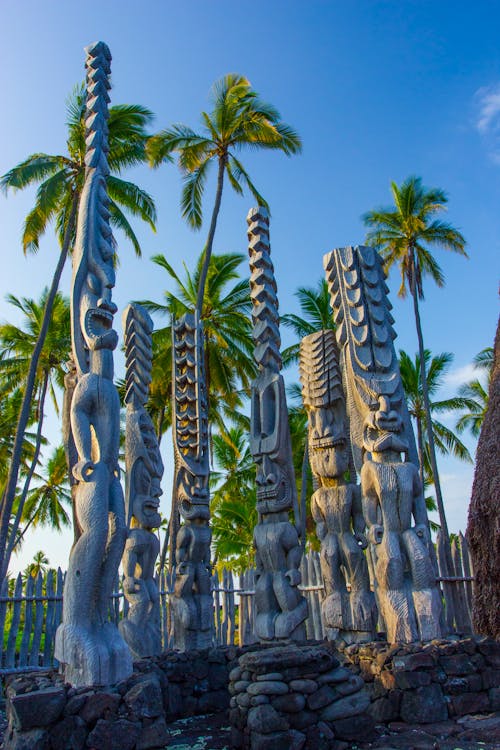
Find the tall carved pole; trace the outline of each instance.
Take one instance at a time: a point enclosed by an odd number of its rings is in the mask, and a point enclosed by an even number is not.
[[[71,427],[78,458],[72,472],[77,482],[75,493],[75,510],[81,534],[71,550],[64,591],[63,618],[56,635],[55,656],[64,666],[65,680],[75,685],[109,684],[125,678],[133,671],[130,652],[114,624],[108,621],[109,600],[125,543],[126,529],[123,497],[118,468],[120,408],[118,394],[113,382],[113,352],[119,339],[112,327],[116,307],[110,296],[115,282],[112,233],[110,229],[106,180],[109,173],[107,154],[109,83],[111,54],[105,43],[99,42],[86,47],[87,95],[86,124],[86,175],[80,203],[74,252],[71,305],[72,350],[77,373],[77,382],[71,404]]]
[[[362,510],[360,488],[356,485],[352,462],[344,393],[339,363],[339,354],[333,330],[321,330],[303,338],[300,347],[300,375],[304,405],[308,413],[308,432],[310,465],[318,486],[311,499],[311,510],[321,544],[320,560],[326,594],[322,604],[322,617],[329,639],[341,637],[348,642],[371,641],[375,635],[376,611],[374,597],[371,591],[367,564],[363,551],[368,543],[364,535],[365,525]]]
[[[392,642],[407,642],[419,639],[428,640],[440,636],[441,604],[430,555],[431,543],[426,509],[419,476],[414,437],[404,396],[398,363],[393,343],[395,336],[384,274],[379,256],[374,249],[366,247],[347,247],[335,250],[325,256],[324,262],[337,329],[337,340],[343,355],[344,375],[347,387],[349,415],[356,467],[360,471],[363,508],[374,565],[377,602],[386,627],[388,640]]]
[[[162,493],[160,484],[163,473],[163,467],[154,426],[146,409],[151,379],[153,322],[146,310],[139,305],[130,304],[123,313],[123,321],[126,361],[126,388],[125,401],[127,408],[125,453],[127,476],[125,505],[127,522],[129,529],[122,561],[124,574],[124,593],[129,603],[128,615],[120,622],[119,628],[134,657],[138,658],[160,654],[161,647],[158,588],[155,579],[155,562],[159,552],[159,540],[152,530],[160,526],[159,499]]]
[[[207,400],[204,367],[203,328],[196,315],[188,313],[173,323],[173,430],[176,472],[174,482],[180,510],[184,523],[177,534],[176,549],[176,573],[173,596],[171,600],[174,623],[174,641],[177,649],[186,650],[208,648],[212,641],[213,622],[210,554],[211,532],[209,525],[209,465]]]
[[[254,355],[260,372],[252,384],[250,448],[257,468],[257,506],[259,521],[254,531],[257,570],[255,590],[256,620],[256,634],[262,642],[280,639],[304,640],[308,604],[298,589],[301,578],[299,567],[302,555],[297,528],[289,521],[289,512],[294,508],[298,527],[298,510],[284,382],[280,372],[282,365],[281,360],[277,290],[270,253],[268,212],[264,207],[251,209],[247,217],[251,276],[250,281],[253,323]]]

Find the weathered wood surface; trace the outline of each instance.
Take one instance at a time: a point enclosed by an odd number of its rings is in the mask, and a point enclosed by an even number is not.
[[[54,640],[57,627],[61,620],[64,573],[59,569],[44,576],[40,573],[36,578],[29,577],[25,582],[20,574],[11,585],[11,594],[6,580],[0,594],[0,635],[2,646],[0,671],[20,671],[58,665],[54,655]],[[254,627],[255,611],[254,599],[255,589],[255,570],[246,570],[236,578],[231,570],[223,569],[220,573],[216,571],[212,577],[212,589],[214,606],[213,645],[248,645],[256,642]],[[466,539],[461,533],[452,546],[454,570],[452,575],[438,577],[446,607],[448,607],[450,589],[454,589],[454,602],[460,603],[447,632],[472,633],[471,618],[473,575]],[[321,603],[324,595],[319,556],[318,552],[309,552],[303,559],[301,567],[302,577],[301,589],[308,602],[309,614],[306,624],[307,637],[320,640],[325,636],[321,616]],[[173,590],[174,574],[163,571],[159,578],[159,597],[158,616],[163,648],[173,648],[172,622],[169,600]],[[117,579],[114,593],[110,599],[109,614],[111,620],[118,622],[127,611],[128,603],[123,594],[121,580]],[[440,560],[440,547],[438,542],[437,556]]]

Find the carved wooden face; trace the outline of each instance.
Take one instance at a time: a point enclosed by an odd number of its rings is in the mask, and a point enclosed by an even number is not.
[[[330,403],[324,406],[309,406],[308,411],[308,427],[311,468],[316,477],[340,477],[349,469],[349,451],[347,439],[347,422],[344,397],[339,395],[338,398],[333,398]]]
[[[292,493],[291,456],[288,427],[288,419],[283,380],[280,375],[274,374],[263,378],[255,383],[252,392],[252,406],[250,448],[257,467],[256,481],[257,485],[257,508],[260,513],[271,513],[289,509],[292,505],[293,497]]]
[[[409,449],[406,440],[398,435],[403,429],[403,421],[400,412],[401,402],[397,395],[390,395],[379,394],[377,403],[364,419],[363,442],[366,449],[371,452],[381,452],[385,450],[391,450],[405,452]]]
[[[115,280],[114,270],[110,261],[96,262],[91,252],[89,259],[88,271],[83,286],[80,302],[80,324],[86,346],[91,351],[101,349],[115,349],[118,342],[117,332],[113,330],[113,318],[118,309],[111,299],[111,291],[114,286]]]
[[[139,459],[134,466],[134,493],[132,509],[133,515],[141,527],[150,529],[159,527],[161,522],[161,517],[158,511],[159,507],[159,499],[162,493],[160,482],[161,477],[153,476],[143,460]]]

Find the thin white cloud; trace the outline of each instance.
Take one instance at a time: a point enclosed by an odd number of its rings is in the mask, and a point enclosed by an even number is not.
[[[445,385],[449,387],[456,387],[468,382],[478,377],[478,371],[472,363],[469,363],[464,366],[452,369],[446,373],[443,379]]]
[[[500,82],[487,87],[480,88],[476,93],[476,98],[478,102],[478,114],[476,122],[476,126],[479,132],[483,134],[500,129]]]
[[[475,94],[475,114],[474,123],[477,130],[480,134],[486,148],[487,154],[490,160],[495,164],[500,165],[500,82],[478,89]]]

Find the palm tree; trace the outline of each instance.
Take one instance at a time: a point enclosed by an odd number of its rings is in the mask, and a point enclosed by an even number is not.
[[[280,317],[280,322],[286,327],[292,330],[298,339],[296,343],[285,349],[282,354],[284,366],[298,362],[299,356],[300,341],[303,337],[323,329],[334,329],[335,325],[333,319],[327,282],[325,278],[321,278],[316,287],[299,287],[294,294],[298,299],[301,312],[301,316],[294,314],[286,314]]]
[[[478,377],[467,383],[462,385],[459,389],[459,394],[466,402],[466,408],[469,410],[461,416],[457,422],[456,428],[460,433],[469,428],[474,437],[478,437],[486,414],[489,402],[489,390],[493,365],[493,347],[487,347],[477,354],[473,361],[475,368],[487,372],[487,381],[485,385]]]
[[[436,188],[427,189],[422,184],[421,178],[412,175],[399,186],[394,182],[390,183],[395,206],[370,211],[363,216],[364,223],[370,228],[367,234],[366,241],[380,250],[386,271],[396,264],[401,272],[401,283],[398,294],[402,297],[406,296],[408,286],[412,299],[418,340],[423,398],[429,445],[429,453],[442,532],[449,547],[449,536],[437,466],[434,438],[431,426],[432,420],[425,366],[425,353],[418,301],[423,299],[423,277],[429,275],[439,287],[444,286],[444,274],[427,246],[435,246],[467,256],[465,250],[466,241],[461,233],[450,224],[437,219],[436,215],[445,209],[447,197],[443,190]]]
[[[203,322],[205,366],[209,407],[209,422],[224,432],[226,420],[239,419],[237,410],[242,404],[243,395],[249,392],[251,381],[255,374],[251,325],[249,317],[251,306],[248,280],[239,278],[238,268],[245,258],[240,254],[213,254],[211,258],[201,316]],[[165,270],[176,286],[175,291],[165,291],[164,296],[165,302],[161,303],[146,300],[141,302],[149,311],[177,318],[195,308],[203,257],[199,258],[193,274],[185,265],[185,280],[181,278],[162,254],[152,258],[154,263]],[[167,326],[155,331],[153,335],[153,347],[156,355],[153,368],[151,390],[155,406],[160,407],[163,398],[163,412],[156,415],[157,425],[160,418],[163,432],[170,426],[171,415],[166,406],[171,397],[171,357],[172,333],[170,322]]]
[[[32,577],[37,578],[40,573],[44,574],[48,571],[50,563],[48,558],[45,553],[41,549],[34,554],[31,564],[29,563],[24,572],[24,578]]]
[[[54,449],[51,456],[47,462],[44,475],[37,475],[38,485],[30,491],[23,509],[23,516],[24,526],[22,532],[17,536],[15,547],[21,542],[30,526],[49,526],[53,529],[60,531],[72,523],[64,505],[71,507],[71,497],[64,446],[60,445]]]
[[[227,567],[240,572],[252,566],[254,561],[253,544],[253,531],[257,521],[255,477],[255,468],[248,441],[248,431],[239,427],[232,427],[223,435],[218,434],[213,436],[213,444],[214,458],[217,469],[211,473],[211,483],[214,487],[212,495],[212,517],[211,521],[216,561],[223,561]]]
[[[67,155],[33,154],[5,174],[0,180],[0,186],[6,193],[9,189],[16,191],[38,184],[35,205],[26,217],[23,228],[23,249],[25,253],[38,251],[40,238],[53,220],[61,249],[48,295],[38,338],[34,348],[25,386],[13,448],[7,483],[1,504],[0,523],[0,580],[5,577],[9,561],[5,554],[8,525],[14,501],[20,466],[23,438],[29,419],[39,360],[51,318],[53,306],[67,255],[74,243],[78,203],[85,177],[85,99],[83,85],[74,89],[67,106],[68,124]],[[156,212],[153,199],[137,186],[116,176],[125,168],[145,162],[146,128],[154,117],[150,111],[140,105],[117,105],[109,109],[109,144],[108,163],[112,174],[108,179],[110,222],[124,232],[133,245],[136,253],[140,255],[140,245],[122,209],[142,219],[155,229]]]
[[[186,125],[176,124],[151,138],[147,147],[150,164],[156,167],[165,161],[171,161],[174,153],[178,154],[178,163],[183,176],[183,186],[181,202],[182,215],[193,229],[200,229],[202,224],[202,200],[208,172],[212,163],[217,163],[217,182],[214,205],[207,238],[203,253],[203,265],[198,283],[196,309],[201,317],[208,271],[218,216],[220,209],[225,174],[235,192],[242,195],[244,187],[248,188],[259,205],[267,205],[236,155],[244,148],[280,150],[289,156],[301,151],[300,137],[291,127],[280,120],[280,114],[273,106],[262,101],[246,78],[237,74],[227,74],[212,86],[211,97],[213,107],[210,113],[202,112],[202,130],[199,134]]]
[[[64,366],[69,357],[71,348],[70,321],[70,301],[58,292],[55,296],[52,313],[44,344],[38,360],[33,398],[33,421],[37,423],[36,439],[30,467],[26,474],[23,488],[15,500],[16,510],[12,525],[8,550],[15,546],[17,531],[32,478],[37,466],[43,441],[43,429],[46,395],[50,392],[57,414],[58,410],[55,387],[63,388],[65,370]],[[0,324],[0,375],[2,379],[2,392],[8,395],[25,386],[31,364],[32,354],[40,334],[48,293],[46,288],[38,301],[28,298],[19,298],[11,294],[7,295],[7,301],[23,314],[24,319],[20,327],[7,323]]]
[[[424,404],[420,362],[420,357],[416,353],[414,361],[406,352],[399,350],[399,364],[401,377],[410,415],[416,424],[421,480],[424,484],[424,468],[430,469],[429,462],[429,445],[426,439],[427,429],[426,414]],[[455,433],[433,416],[437,414],[456,411],[464,408],[464,401],[460,396],[447,399],[430,401],[430,407],[433,417],[431,427],[436,448],[444,455],[451,454],[459,459],[472,463],[472,459],[468,450]],[[432,357],[430,350],[424,349],[424,362],[429,399],[436,394],[443,382],[444,377],[453,360],[453,354],[445,352]],[[428,472],[432,481],[432,471]]]

